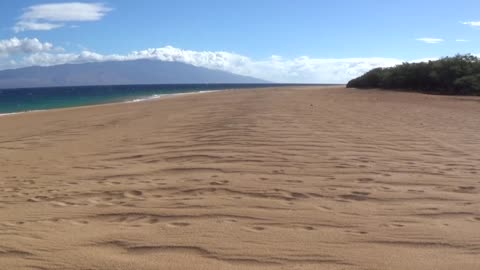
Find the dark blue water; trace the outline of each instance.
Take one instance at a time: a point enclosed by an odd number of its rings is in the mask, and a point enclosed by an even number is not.
[[[0,89],[0,114],[38,110],[42,110],[90,105],[117,102],[121,102],[147,98],[154,96],[171,94],[197,92],[211,90],[241,89],[252,88],[278,86],[288,86],[288,84],[177,84],[173,85],[128,85],[106,86],[88,86],[66,87],[40,88],[8,89]]]

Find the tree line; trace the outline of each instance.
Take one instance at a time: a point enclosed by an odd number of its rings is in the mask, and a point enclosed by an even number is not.
[[[371,88],[394,89],[417,91],[426,93],[452,95],[480,95],[480,59],[472,55],[468,54],[466,55],[457,55],[453,57],[445,57],[435,61],[422,62],[418,63],[405,63],[389,68],[376,68],[369,71],[363,75],[348,82],[347,87],[356,88]]]

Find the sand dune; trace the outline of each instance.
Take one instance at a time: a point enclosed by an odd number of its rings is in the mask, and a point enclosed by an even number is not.
[[[433,96],[409,93],[349,90],[341,88],[276,89],[231,91],[192,95],[140,103],[120,104],[32,113],[0,117],[0,269],[375,269],[480,269],[480,99]]]

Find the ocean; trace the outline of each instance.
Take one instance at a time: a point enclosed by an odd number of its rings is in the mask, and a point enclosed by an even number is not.
[[[64,87],[25,88],[19,89],[0,89],[0,115],[22,112],[43,110],[101,104],[121,102],[127,102],[140,101],[157,98],[167,95],[219,90],[240,89],[279,86],[288,86],[293,84],[167,84],[160,85],[126,85],[104,86],[86,86]]]

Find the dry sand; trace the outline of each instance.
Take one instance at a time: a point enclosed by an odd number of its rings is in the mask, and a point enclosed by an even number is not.
[[[319,89],[311,88],[283,89],[232,91],[193,95],[141,103],[119,104],[14,115],[0,118],[0,269],[335,269],[480,269],[480,98],[430,96],[422,94],[351,90],[341,88]]]

